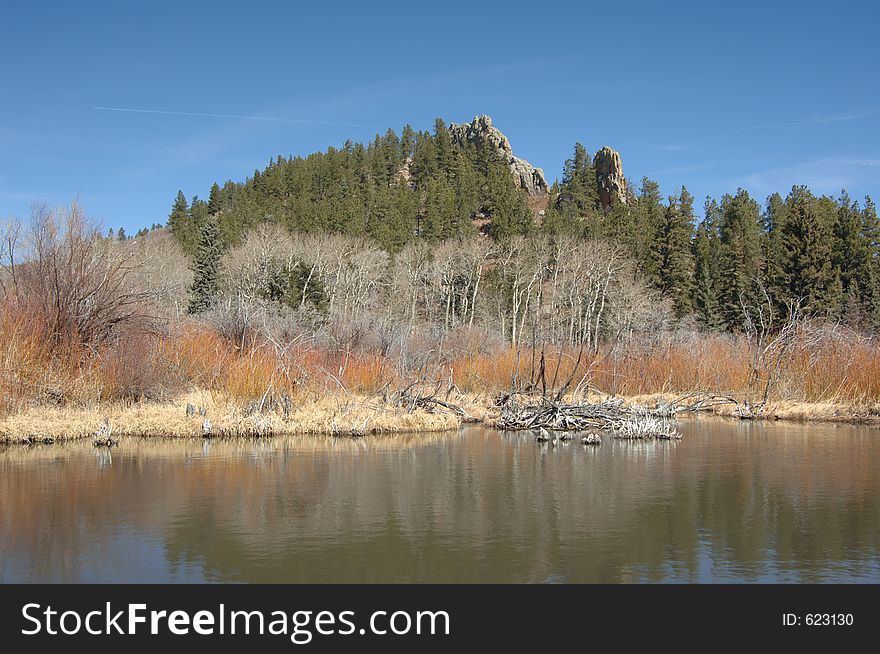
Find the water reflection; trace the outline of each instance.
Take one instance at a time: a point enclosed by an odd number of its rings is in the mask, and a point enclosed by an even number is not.
[[[681,442],[627,442],[605,439],[601,446],[582,446],[579,441],[535,444],[533,436],[472,428],[458,434],[352,439],[299,437],[244,441],[125,441],[111,452],[82,444],[9,448],[0,453],[0,580],[5,581],[534,582],[880,581],[880,479],[876,473],[880,442],[876,429],[846,426],[745,423],[706,420],[685,423]]]

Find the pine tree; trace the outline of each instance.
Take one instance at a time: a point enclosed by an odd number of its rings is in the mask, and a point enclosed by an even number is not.
[[[400,147],[401,160],[405,161],[413,156],[413,151],[416,139],[416,135],[412,127],[408,124],[404,126],[401,134]]]
[[[443,177],[429,180],[427,190],[426,202],[420,236],[427,238],[435,238],[444,239],[449,237],[457,230],[458,216],[454,194],[448,182]]]
[[[602,226],[595,224],[597,220],[598,192],[594,167],[589,153],[579,141],[574,147],[573,157],[564,162],[562,182],[559,187],[559,195],[557,201],[557,207],[567,221],[583,220],[587,222],[587,231],[597,235]]]
[[[871,197],[867,195],[862,212],[862,236],[870,255],[870,277],[865,283],[865,311],[870,324],[875,328],[880,326],[880,222],[877,215],[876,207]]]
[[[651,284],[656,288],[662,288],[661,271],[663,252],[661,247],[665,210],[662,205],[659,185],[646,177],[642,179],[639,195],[631,212],[630,230],[626,237],[626,241],[632,254]]]
[[[663,213],[663,221],[656,246],[659,253],[658,277],[661,291],[672,298],[675,316],[680,318],[690,313],[693,307],[691,301],[693,277],[693,262],[691,250],[691,241],[693,234],[693,198],[684,186],[678,197],[669,197],[668,205]]]
[[[820,204],[805,186],[795,186],[785,201],[787,209],[784,222],[778,228],[781,234],[780,287],[784,300],[799,300],[808,311],[833,316],[840,304],[839,282],[836,278],[833,261],[831,216],[823,215]]]
[[[739,189],[735,196],[726,195],[722,198],[719,231],[720,246],[719,295],[722,313],[728,326],[733,327],[741,325],[743,320],[743,306],[753,307],[762,301],[759,289],[763,279],[763,266],[761,246],[762,226],[758,205],[744,189]]]
[[[437,162],[440,174],[446,177],[448,182],[454,176],[455,154],[452,142],[444,121],[440,118],[435,119],[434,141],[436,145],[437,158]]]
[[[434,141],[430,135],[426,133],[422,133],[418,135],[414,148],[414,152],[412,162],[410,167],[411,177],[413,184],[416,189],[424,190],[427,186],[428,180],[437,176],[439,171],[437,149]]]
[[[266,182],[263,175],[259,169],[255,169],[252,179],[251,184],[254,190],[261,195],[266,193],[267,188],[266,186]]]
[[[530,232],[532,227],[532,215],[525,198],[525,192],[520,190],[515,187],[512,174],[506,163],[493,157],[488,163],[488,174],[486,178],[486,197],[483,204],[488,210],[491,221],[489,232],[493,238],[500,239],[513,234],[526,234]]]
[[[391,252],[397,252],[413,237],[416,227],[416,215],[418,211],[418,202],[416,196],[403,186],[397,186],[387,189],[379,195],[373,213],[372,225],[370,234],[386,249]]]
[[[213,306],[219,291],[219,277],[220,261],[222,254],[220,231],[216,218],[211,217],[203,223],[197,248],[192,263],[192,269],[194,276],[190,296],[189,313],[196,314],[206,311]]]
[[[474,228],[471,220],[480,208],[479,193],[479,181],[478,176],[472,164],[464,152],[460,151],[456,153],[453,178],[451,183],[455,205],[456,221],[456,235],[473,234]]]
[[[719,296],[720,242],[718,228],[720,220],[720,208],[715,200],[707,197],[704,207],[704,217],[697,229],[693,242],[694,270],[693,305],[700,323],[710,330],[719,330],[725,325]]]
[[[626,243],[630,242],[629,236],[631,232],[631,221],[633,217],[632,206],[636,200],[631,196],[630,202],[626,203],[617,202],[612,204],[609,210],[600,213],[599,218],[602,222],[602,235],[607,238],[612,239],[618,242]]]
[[[192,254],[195,248],[198,234],[193,228],[189,205],[182,191],[178,191],[170,213],[167,224],[172,234],[181,245],[182,249],[188,254]]]
[[[215,216],[219,214],[222,208],[221,190],[218,184],[215,181],[210,188],[209,198],[207,208],[209,214]]]
[[[380,147],[382,154],[382,158],[387,169],[384,171],[383,186],[386,186],[394,182],[403,163],[400,140],[394,130],[389,128],[386,133],[381,142]]]
[[[782,197],[778,193],[774,193],[767,198],[766,206],[763,216],[764,232],[762,236],[766,288],[777,312],[781,313],[786,311],[787,302],[786,285],[782,268],[782,264],[785,258],[783,243],[783,233],[781,227],[786,223],[788,209]]]
[[[191,256],[194,254],[198,246],[203,225],[207,222],[209,215],[207,203],[202,200],[196,195],[194,195],[190,205],[186,241],[182,243],[184,251]],[[246,228],[243,224],[240,228]]]
[[[871,250],[869,240],[863,236],[862,213],[857,202],[852,201],[844,189],[839,199],[836,218],[834,222],[833,264],[835,272],[840,282],[840,288],[843,299],[842,315],[850,324],[858,324],[863,322],[871,300],[872,290]]]

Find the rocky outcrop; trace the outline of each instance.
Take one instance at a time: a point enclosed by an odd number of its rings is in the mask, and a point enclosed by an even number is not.
[[[608,210],[615,204],[627,204],[627,183],[625,178],[619,153],[605,145],[595,154],[594,163],[600,202],[603,209]]]
[[[534,167],[528,162],[515,156],[511,156],[510,161],[510,165],[517,187],[525,189],[530,197],[537,197],[546,195],[549,191],[542,169]]]
[[[470,143],[478,147],[488,147],[512,157],[512,150],[508,140],[503,133],[492,125],[491,117],[484,114],[473,119],[470,123],[464,124],[451,123],[448,128],[452,141],[460,145]]]
[[[458,124],[452,123],[448,127],[451,139],[459,145],[470,143],[480,148],[490,148],[496,151],[509,165],[517,187],[526,190],[530,197],[536,197],[546,195],[549,189],[542,170],[533,166],[528,162],[513,155],[509,141],[503,133],[492,125],[490,116],[480,115],[467,124]]]

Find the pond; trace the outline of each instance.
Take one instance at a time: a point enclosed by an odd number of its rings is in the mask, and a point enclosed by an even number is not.
[[[458,433],[339,439],[327,437],[279,437],[257,441],[123,439],[113,450],[96,449],[89,442],[0,449],[0,581],[5,582],[630,582],[880,582],[880,429],[845,425],[741,422],[705,418],[683,421],[681,442],[625,442],[605,438],[601,445],[535,443],[533,433],[504,434],[484,427],[466,427]]]

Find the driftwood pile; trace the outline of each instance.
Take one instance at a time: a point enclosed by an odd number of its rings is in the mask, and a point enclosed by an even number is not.
[[[668,404],[651,408],[638,406],[625,407],[622,400],[611,400],[594,403],[568,404],[544,399],[538,404],[522,404],[508,397],[501,408],[501,414],[497,424],[500,429],[509,431],[535,430],[541,433],[553,431],[576,432],[590,431],[609,432],[616,438],[631,439],[658,439],[671,440],[682,438],[675,425],[676,408]],[[590,444],[601,442],[593,439]]]
[[[421,408],[429,412],[445,412],[455,414],[464,422],[477,422],[477,419],[472,416],[462,407],[450,401],[450,395],[457,390],[453,385],[449,386],[443,395],[439,397],[442,385],[439,381],[432,387],[426,387],[423,379],[418,382],[413,382],[406,387],[392,394],[390,400],[392,405],[403,409],[411,413],[417,408]]]

